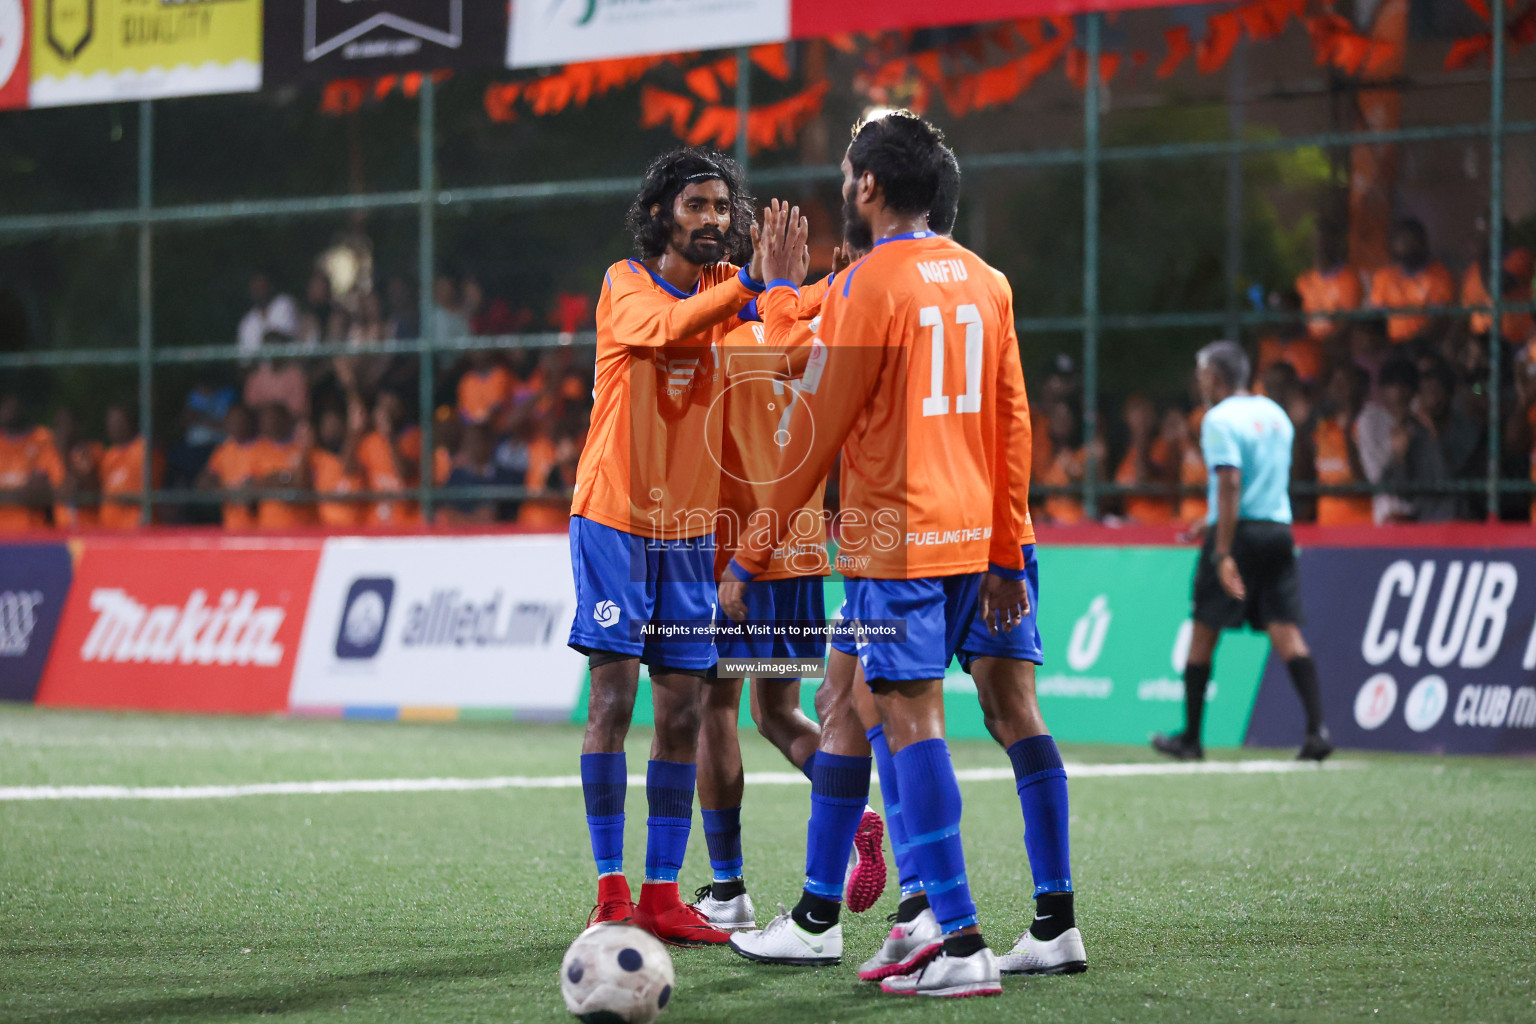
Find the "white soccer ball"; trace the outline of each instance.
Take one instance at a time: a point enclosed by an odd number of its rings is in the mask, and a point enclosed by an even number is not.
[[[585,1024],[648,1024],[656,1019],[669,1002],[673,991],[674,969],[666,949],[656,938],[640,929],[617,923],[600,923],[583,931],[567,950],[560,968],[561,990],[568,1010]]]

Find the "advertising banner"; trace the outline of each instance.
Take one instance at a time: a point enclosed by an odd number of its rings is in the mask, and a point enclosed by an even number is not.
[[[68,548],[59,544],[0,546],[0,700],[31,701],[38,686],[69,590],[72,568]]]
[[[316,579],[292,688],[291,706],[296,710],[422,707],[537,711],[567,714],[576,702],[586,661],[565,646],[575,602],[568,541],[564,536],[532,535],[491,537],[337,538],[326,542]]]
[[[1197,552],[1193,547],[1039,547],[1040,589],[1038,620],[1046,663],[1036,671],[1041,710],[1054,736],[1064,742],[1143,744],[1154,733],[1183,728],[1183,667],[1191,633],[1189,588]],[[1266,637],[1246,632],[1228,632],[1220,644],[1207,697],[1204,739],[1208,747],[1230,747],[1242,744],[1269,645]],[[947,735],[957,738],[988,737],[971,678],[953,661],[944,682]],[[834,580],[827,584],[826,605],[830,613],[843,603],[842,583]],[[635,721],[651,722],[649,689],[642,684]],[[810,713],[817,679],[802,685],[802,705]],[[1299,714],[1292,714],[1295,723],[1285,742],[1299,739]],[[585,690],[573,717],[585,720]],[[745,701],[741,721],[751,727]]]
[[[200,541],[86,540],[37,700],[47,705],[203,712],[264,713],[284,711],[321,544],[319,540],[224,539]]]
[[[925,0],[882,0],[878,2],[829,2],[825,0],[528,0],[513,0],[510,36],[506,48],[506,66],[517,68],[621,57],[732,47],[842,34],[957,25],[987,21],[1166,5],[1173,0],[954,0],[938,4]]]
[[[261,87],[261,0],[34,0],[32,14],[30,101],[34,107],[254,91]]]
[[[268,87],[298,82],[321,82],[343,77],[376,76],[451,68],[500,67],[508,33],[508,3],[497,0],[274,0],[267,3],[264,25],[265,80]]]
[[[30,81],[30,55],[29,8],[31,0],[0,0],[0,110],[22,108],[28,105]]]
[[[615,57],[739,46],[788,39],[790,26],[790,0],[668,0],[640,3],[617,0],[514,0],[506,56],[507,67],[530,67]]]
[[[1306,632],[1318,669],[1328,723],[1335,743],[1350,748],[1467,753],[1536,753],[1536,548],[1329,549],[1315,548],[1301,552],[1303,606],[1316,628]],[[1283,666],[1273,662],[1267,668],[1246,741],[1252,745],[1288,745],[1296,742],[1297,702]]]

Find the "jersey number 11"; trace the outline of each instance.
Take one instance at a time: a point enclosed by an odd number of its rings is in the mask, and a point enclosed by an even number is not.
[[[978,306],[964,303],[954,310],[954,322],[965,327],[965,392],[956,399],[955,411],[960,414],[981,412],[981,379],[983,359],[983,325]],[[932,328],[931,345],[930,394],[923,399],[922,412],[924,417],[946,415],[950,412],[950,398],[943,393],[945,352],[944,319],[938,306],[929,306],[919,309],[919,325]]]

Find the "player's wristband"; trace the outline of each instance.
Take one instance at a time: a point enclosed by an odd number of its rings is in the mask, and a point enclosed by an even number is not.
[[[754,579],[754,575],[746,570],[733,558],[728,565],[728,572],[741,582],[752,582]]]
[[[738,279],[744,287],[755,294],[761,294],[765,289],[765,285],[751,278],[748,272],[748,268],[744,267],[739,270]]]
[[[1022,568],[1018,569],[1007,568],[996,563],[989,562],[988,567],[988,572],[999,577],[1015,581],[1024,580],[1027,575],[1026,570]]]
[[[777,287],[787,287],[791,289],[798,295],[800,291],[799,287],[791,280],[779,278],[768,281],[765,288],[770,289]]]

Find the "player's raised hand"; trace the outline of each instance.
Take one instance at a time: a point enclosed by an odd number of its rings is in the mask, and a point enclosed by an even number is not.
[[[808,244],[809,230],[808,218],[802,216],[797,206],[791,210],[787,227],[787,236],[786,241],[791,259],[791,266],[788,278],[797,285],[803,284],[809,272],[810,264],[810,256]]]
[[[766,276],[763,280],[791,279],[793,256],[790,246],[789,227],[792,221],[799,218],[798,207],[793,208],[774,198],[765,214],[765,222],[763,234],[763,271]]]
[[[747,269],[748,275],[753,281],[764,282],[762,267],[763,248],[762,243],[762,228],[760,222],[755,221],[750,225],[749,233],[753,248],[752,256]]]
[[[1010,580],[989,572],[983,575],[980,586],[980,613],[991,635],[995,635],[1000,631],[1007,632],[1021,624],[1030,611],[1030,604],[1026,580]]]

